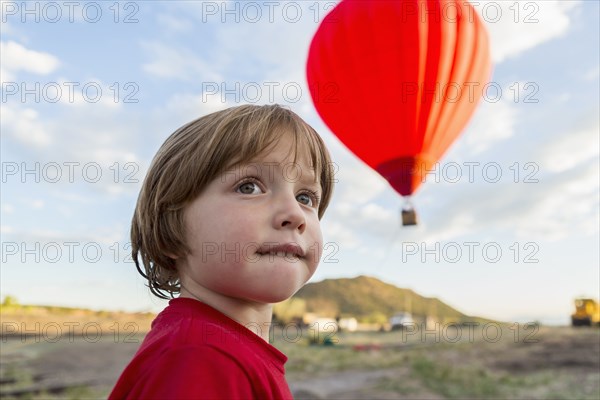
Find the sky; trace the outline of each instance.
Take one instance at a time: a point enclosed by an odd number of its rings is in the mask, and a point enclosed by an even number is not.
[[[400,227],[401,198],[384,179],[354,156],[325,126],[312,104],[305,79],[305,64],[310,41],[324,15],[337,3],[328,1],[254,2],[147,1],[135,2],[1,2],[1,231],[2,253],[0,295],[13,295],[22,303],[136,311],[159,311],[167,302],[151,296],[129,255],[129,227],[137,196],[150,161],[166,137],[182,124],[208,113],[236,105],[278,103],[289,107],[318,130],[329,148],[336,167],[336,190],[322,223],[325,244],[322,262],[311,281],[369,275],[429,297],[436,297],[467,314],[514,322],[568,323],[576,296],[600,297],[599,225],[600,14],[598,1],[473,1],[491,36],[493,90],[486,93],[465,130],[440,161],[413,198],[420,219],[417,227]]]

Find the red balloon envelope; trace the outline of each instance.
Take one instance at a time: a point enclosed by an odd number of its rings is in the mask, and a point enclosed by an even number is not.
[[[396,1],[390,0],[342,0],[323,20],[312,40],[307,63],[307,75],[309,87],[314,103],[322,119],[349,149],[388,180],[394,189],[404,196],[412,194],[423,181],[425,175],[441,157],[462,130],[475,109],[491,70],[487,33],[474,8],[463,0]]]

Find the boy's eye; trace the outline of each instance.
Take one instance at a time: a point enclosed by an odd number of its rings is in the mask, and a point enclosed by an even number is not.
[[[250,181],[249,182],[245,182],[239,185],[237,191],[243,194],[257,194],[262,193],[262,191],[256,182]]]
[[[308,206],[313,207],[317,206],[319,202],[319,199],[316,193],[310,192],[306,192],[299,194],[297,197],[298,201]]]

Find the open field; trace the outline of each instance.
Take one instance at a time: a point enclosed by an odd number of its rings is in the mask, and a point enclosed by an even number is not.
[[[340,333],[331,338],[337,343],[329,346],[309,344],[309,338],[315,332],[299,331],[292,327],[272,331],[273,343],[290,357],[286,367],[290,384],[297,398],[348,399],[450,399],[475,398],[522,399],[600,399],[600,328],[542,327],[520,325],[506,326],[492,324],[487,327],[439,327],[425,331],[417,327],[411,331],[352,333]],[[114,320],[77,321],[72,318],[41,322],[37,327],[32,319],[27,325],[14,324],[9,315],[2,313],[2,324],[0,376],[2,398],[59,399],[105,398],[123,368],[136,351],[148,326],[149,317],[141,314],[138,320],[127,320],[114,315]]]
[[[464,328],[462,339],[454,343],[456,334],[439,335],[438,340],[431,333],[426,337],[409,337],[398,332],[349,335],[340,337],[339,346],[328,348],[310,346],[303,348],[286,343],[282,348],[290,358],[287,366],[288,378],[294,388],[311,394],[305,398],[315,398],[317,393],[321,398],[350,399],[461,399],[469,398],[528,399],[600,399],[600,329],[575,329],[568,327],[542,327],[534,335],[532,329],[517,338],[513,329],[503,326],[502,335],[497,341],[490,328],[487,337],[479,330],[473,330],[472,341]]]

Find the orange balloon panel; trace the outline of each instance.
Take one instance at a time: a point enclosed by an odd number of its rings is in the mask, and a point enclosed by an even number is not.
[[[319,114],[328,126],[351,151],[386,178],[401,195],[411,195],[423,181],[424,169],[429,169],[437,162],[463,129],[475,109],[491,70],[488,39],[484,26],[473,7],[462,0],[397,1],[389,0],[342,0],[322,21],[311,43],[307,64],[307,79],[312,98]]]

